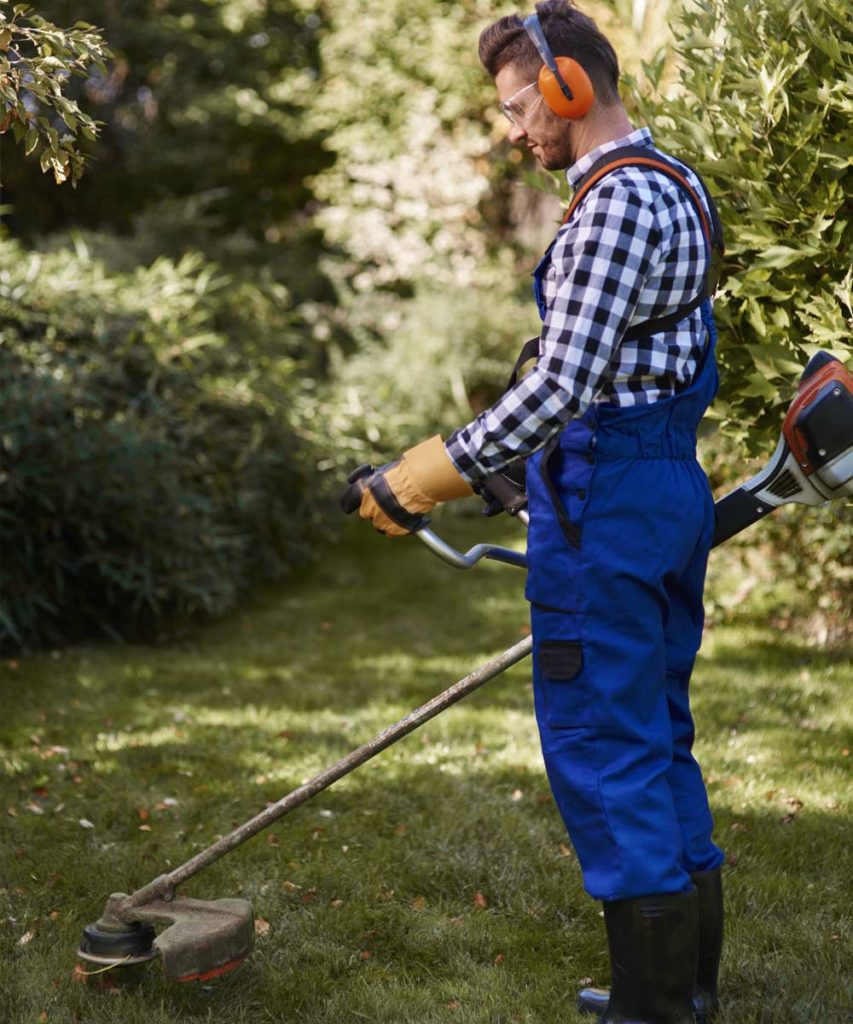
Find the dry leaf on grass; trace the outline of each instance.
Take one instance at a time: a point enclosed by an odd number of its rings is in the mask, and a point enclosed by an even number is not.
[[[256,936],[265,936],[270,930],[270,923],[263,919],[255,919],[254,924],[254,928]]]

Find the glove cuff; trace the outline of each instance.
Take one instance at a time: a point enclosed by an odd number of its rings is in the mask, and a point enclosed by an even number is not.
[[[469,483],[459,474],[448,455],[443,441],[440,435],[435,435],[405,452],[403,458],[404,463],[412,482],[427,498],[436,503],[469,496],[474,493]]]

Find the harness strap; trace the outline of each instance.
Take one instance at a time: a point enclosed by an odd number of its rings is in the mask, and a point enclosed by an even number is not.
[[[551,501],[558,523],[565,538],[574,549],[580,549],[581,541],[581,527],[571,521],[554,483],[554,476],[551,471],[551,464],[554,456],[559,449],[559,433],[556,433],[543,447],[539,468],[541,477]]]
[[[575,191],[564,219],[563,224],[567,223],[580,203],[589,191],[604,177],[616,169],[626,166],[646,166],[659,171],[678,183],[691,199],[702,223],[702,229],[709,247],[714,244],[712,229],[699,197],[687,179],[672,165],[662,159],[645,155],[644,147],[624,147],[604,155],[581,179]]]
[[[624,166],[643,166],[657,170],[676,182],[693,204],[699,218],[709,251],[709,266],[703,286],[695,297],[665,316],[648,320],[629,328],[622,337],[622,341],[637,341],[672,329],[699,307],[715,292],[719,279],[725,248],[722,225],[717,208],[704,182],[697,174],[708,210],[707,214],[695,189],[680,171],[663,158],[649,155],[649,148],[640,146],[625,146],[605,154],[580,178],[563,222],[567,223],[589,191],[609,173]],[[507,389],[512,388],[525,373],[525,364],[535,362],[539,355],[539,337],[526,342],[515,364]]]

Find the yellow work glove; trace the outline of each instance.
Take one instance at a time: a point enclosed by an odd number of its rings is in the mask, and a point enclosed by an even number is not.
[[[473,492],[472,488],[458,472],[449,457],[440,435],[436,435],[406,451],[398,462],[371,477],[364,489],[359,509],[359,516],[371,520],[375,528],[391,537],[405,536],[412,530],[391,518],[395,510],[403,513],[396,517],[404,521],[409,517],[417,517],[428,512],[439,502],[470,496]]]

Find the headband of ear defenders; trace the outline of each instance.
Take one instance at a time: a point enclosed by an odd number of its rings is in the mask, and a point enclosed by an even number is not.
[[[573,101],[575,97],[560,72],[559,68],[545,36],[538,14],[534,13],[523,19],[523,26],[534,44],[543,62],[552,73],[561,91],[569,101]]]

